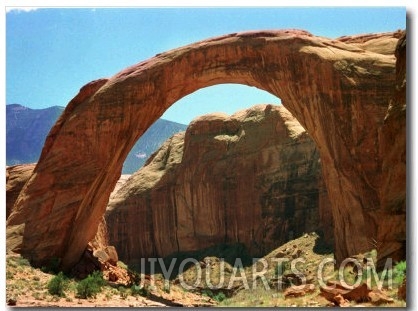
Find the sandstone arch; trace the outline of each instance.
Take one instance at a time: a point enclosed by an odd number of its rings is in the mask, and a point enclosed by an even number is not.
[[[7,226],[25,225],[24,234],[20,252],[39,266],[54,257],[62,259],[62,268],[66,270],[78,261],[87,243],[94,235],[105,209],[108,198],[120,174],[125,157],[141,134],[171,105],[182,97],[200,88],[221,83],[238,83],[260,88],[281,98],[283,104],[304,126],[318,145],[322,162],[324,177],[332,204],[335,224],[336,256],[338,261],[346,256],[370,249],[372,238],[386,247],[386,256],[401,249],[402,233],[397,228],[405,229],[404,215],[391,215],[381,204],[382,157],[379,152],[379,134],[395,85],[395,58],[392,51],[401,33],[392,33],[334,40],[314,36],[304,31],[291,30],[237,33],[206,40],[161,54],[124,70],[109,79],[96,80],[84,86],[70,103],[49,134],[34,173],[22,191],[8,220]],[[391,217],[393,232],[381,231],[379,226],[383,216]],[[371,42],[377,39],[384,43],[385,49]],[[22,211],[29,209],[29,217],[23,217]]]

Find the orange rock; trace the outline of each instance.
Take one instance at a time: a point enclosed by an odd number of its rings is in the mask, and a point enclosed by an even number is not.
[[[404,279],[401,285],[398,289],[398,294],[397,292],[398,299],[403,299],[405,302],[406,300],[407,293],[406,288],[406,279]]]
[[[112,265],[116,266],[119,259],[118,258],[118,254],[115,247],[113,246],[106,246],[105,250],[109,257],[108,262]]]
[[[108,79],[95,81],[82,88],[79,93],[69,104],[49,134],[36,169],[16,202],[15,209],[8,218],[7,226],[25,225],[25,233],[20,252],[38,266],[47,263],[51,257],[62,258],[62,268],[68,269],[78,262],[87,244],[94,236],[106,208],[109,196],[120,175],[123,161],[137,140],[154,121],[177,100],[201,88],[221,83],[239,83],[260,88],[280,97],[284,106],[295,116],[317,144],[320,155],[323,173],[333,211],[336,261],[340,262],[350,255],[369,251],[372,236],[383,249],[383,258],[397,254],[405,256],[405,214],[402,209],[405,189],[401,186],[388,193],[389,197],[384,198],[388,176],[402,181],[404,162],[403,156],[383,159],[380,149],[379,131],[383,125],[389,102],[406,96],[402,88],[396,96],[395,56],[387,44],[374,45],[373,50],[347,41],[317,37],[305,31],[280,30],[237,33],[210,39],[160,54],[148,60],[128,68]],[[380,35],[383,41],[400,38],[398,33]],[[403,155],[402,144],[393,144],[393,154]],[[393,142],[404,139],[402,125]],[[363,44],[380,37],[376,35],[362,40]],[[389,173],[383,163],[390,164],[394,172]],[[402,53],[396,53],[401,67]]]
[[[315,144],[300,125],[283,106],[258,105],[229,116],[217,114],[205,115],[194,120],[184,133],[177,134],[164,143],[143,168],[134,174],[110,200],[106,214],[106,221],[110,244],[115,246],[122,261],[133,266],[138,265],[141,258],[166,256],[176,251],[191,251],[222,243],[243,243],[254,257],[261,256],[288,241],[291,236],[299,236],[306,232],[316,231],[328,226],[332,219],[322,227],[320,218],[318,196],[327,192],[318,181],[322,179],[319,157]],[[301,250],[294,248],[292,252],[293,259],[302,256]]]
[[[324,297],[331,302],[335,302],[335,296],[341,295],[345,299],[351,301],[361,302],[370,300],[368,295],[371,291],[365,283],[362,283],[357,286],[353,288],[353,286],[347,287],[339,281],[335,281],[329,280],[326,287],[320,287],[320,291],[321,291],[320,295]]]
[[[379,290],[372,290],[368,295],[369,298],[371,302],[375,305],[379,305],[385,303],[393,303],[394,301],[394,299],[388,296]]]
[[[10,166],[6,167],[6,219],[11,214],[14,208],[14,205],[22,189],[31,176],[36,164],[25,164],[21,165]],[[23,240],[23,236],[25,228],[25,224],[24,223],[13,226],[7,226],[6,231],[6,252],[19,252],[22,245]],[[23,210],[19,211],[23,218],[27,218],[30,211],[28,208]]]
[[[298,297],[306,295],[307,293],[311,293],[315,291],[315,287],[314,284],[303,284],[305,285],[292,286],[286,289],[283,294],[285,298],[292,297]]]
[[[350,305],[348,301],[349,300],[344,299],[344,298],[341,294],[337,294],[337,295],[333,297],[333,299],[336,305],[342,307],[349,307]]]
[[[6,167],[6,219],[8,218],[12,211],[14,205],[23,187],[29,179],[32,174],[34,168],[36,164],[26,164],[10,166]]]

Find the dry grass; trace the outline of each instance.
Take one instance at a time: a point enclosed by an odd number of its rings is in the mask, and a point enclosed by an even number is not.
[[[109,285],[103,286],[101,291],[95,298],[81,299],[76,296],[76,289],[78,282],[70,277],[68,286],[63,297],[54,296],[49,293],[47,287],[48,283],[55,275],[30,266],[28,262],[19,255],[14,254],[6,256],[6,301],[11,305],[15,302],[17,307],[116,307],[162,307],[168,305],[173,305],[173,302],[178,301],[179,305],[197,306],[207,304],[213,304],[213,300],[196,295],[185,291],[177,286],[171,285],[169,291],[165,288],[160,276],[155,276],[155,284],[152,286],[147,286],[147,293],[150,295],[145,297],[133,292],[131,288],[121,286],[113,287]]]
[[[190,306],[217,305],[224,307],[324,307],[332,306],[326,299],[319,295],[319,289],[317,285],[315,291],[302,297],[292,298],[285,298],[282,291],[273,286],[271,281],[277,278],[276,258],[291,257],[298,250],[304,262],[298,266],[298,270],[304,273],[314,284],[318,285],[316,278],[318,264],[325,258],[333,257],[331,253],[319,254],[315,252],[316,234],[307,234],[281,246],[264,257],[268,264],[268,268],[264,275],[269,286],[266,289],[261,279],[252,280],[253,266],[244,267],[234,276],[245,276],[249,287],[246,289],[241,282],[236,280],[232,291],[222,289],[208,293],[206,283],[200,282],[198,290],[187,290],[181,287],[178,281],[179,276],[167,284],[161,274],[154,275],[154,285],[147,284],[148,296],[141,296],[132,289],[123,287],[113,287],[106,284],[96,298],[80,299],[76,297],[77,280],[69,279],[69,284],[64,297],[59,297],[49,294],[47,284],[55,275],[30,266],[28,261],[15,254],[6,256],[6,297],[9,302],[15,301],[18,307],[37,307],[50,306],[70,307],[74,306],[83,307],[128,307],[178,305]],[[214,285],[218,284],[220,272],[219,259],[215,257],[209,257],[210,264],[202,266],[202,273],[205,277],[206,269],[210,269],[210,282]],[[406,307],[406,302],[397,299],[397,288],[399,284],[394,283],[393,288],[385,289],[385,294],[394,299],[393,303],[380,305],[379,307]],[[183,273],[182,278],[189,284],[194,284],[197,270],[193,267]],[[232,265],[226,264],[224,268],[226,272],[224,281],[225,287],[229,284],[234,272]],[[328,278],[335,278],[336,274],[332,266],[328,265],[324,269],[324,275]],[[376,307],[369,303],[359,303],[352,302],[350,306]],[[355,282],[349,271],[344,271],[348,282]],[[221,301],[214,300],[221,292],[225,299]],[[259,265],[255,271],[260,271]]]

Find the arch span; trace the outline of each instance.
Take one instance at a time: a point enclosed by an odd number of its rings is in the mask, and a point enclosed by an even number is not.
[[[395,84],[395,56],[378,53],[367,45],[360,46],[355,39],[334,40],[314,36],[305,31],[283,30],[236,33],[206,40],[161,54],[124,70],[110,78],[94,81],[83,87],[71,102],[50,132],[35,170],[16,202],[15,210],[8,220],[8,226],[25,225],[24,234],[20,252],[40,266],[53,257],[62,259],[62,268],[66,270],[78,261],[88,241],[92,239],[104,213],[109,196],[120,174],[123,162],[135,142],[166,109],[180,98],[200,88],[222,83],[238,83],[260,88],[281,98],[283,104],[309,132],[319,148],[325,180],[333,207],[335,226],[337,260],[370,249],[371,238],[391,246],[391,251],[400,249],[392,237],[398,232],[379,235],[379,219],[384,213],[380,205],[381,169],[381,158],[379,154],[378,131],[382,125]],[[391,33],[380,36],[388,42],[396,42],[400,34]],[[391,217],[401,225],[404,220]],[[365,36],[360,44],[371,39]],[[29,215],[21,212],[29,210]]]

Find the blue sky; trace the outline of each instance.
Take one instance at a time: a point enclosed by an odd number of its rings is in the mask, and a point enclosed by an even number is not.
[[[334,38],[339,36],[364,33],[392,31],[406,28],[406,12],[404,7],[397,7],[295,8],[286,7],[278,8],[263,8],[132,8],[128,9],[104,8],[96,8],[66,9],[62,8],[29,10],[7,10],[6,17],[6,104],[17,103],[33,108],[42,108],[56,105],[65,106],[77,93],[82,86],[92,80],[103,77],[110,77],[126,67],[149,58],[159,53],[206,38],[233,32],[260,29],[300,28],[317,35]],[[167,119],[186,124],[196,116],[209,112],[221,112],[231,113],[258,103],[280,103],[279,99],[263,91],[245,86],[231,85],[220,85],[198,91],[178,101],[163,117]]]

